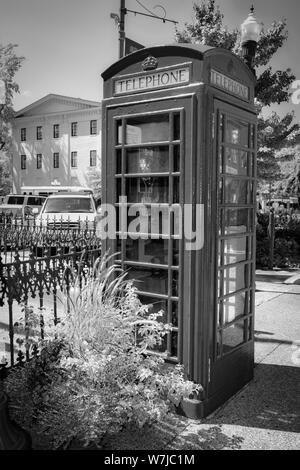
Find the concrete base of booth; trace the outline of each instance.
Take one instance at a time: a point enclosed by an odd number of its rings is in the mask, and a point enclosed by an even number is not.
[[[240,383],[239,387],[234,390],[229,389],[225,395],[224,390],[209,397],[205,399],[184,399],[180,404],[178,409],[178,413],[191,419],[201,419],[206,417],[216,410],[216,409],[225,404],[228,400],[232,398],[244,388],[253,378],[253,373],[242,383]]]

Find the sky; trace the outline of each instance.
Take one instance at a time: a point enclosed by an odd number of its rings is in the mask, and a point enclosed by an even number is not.
[[[10,42],[18,45],[17,52],[26,58],[21,69],[15,77],[20,87],[20,94],[16,95],[14,101],[14,108],[18,110],[50,93],[54,93],[96,101],[102,100],[102,82],[101,73],[118,59],[118,28],[109,13],[119,13],[120,0],[0,0],[0,44],[6,44]],[[290,66],[297,80],[300,80],[300,31],[299,27],[300,13],[300,2],[296,0],[262,0],[254,2],[250,0],[215,0],[224,15],[224,23],[230,28],[239,27],[247,16],[252,2],[254,4],[256,17],[267,28],[274,20],[287,19],[289,38],[270,63],[275,70],[283,70]],[[146,46],[174,43],[174,24],[128,13],[125,22],[126,36]],[[185,22],[192,22],[194,0],[126,0],[126,8],[147,13],[143,6],[160,16],[164,10],[156,5],[161,5],[167,13],[167,18],[178,21],[178,28],[183,29]],[[273,106],[270,111],[274,110],[282,114],[291,110],[295,110],[296,120],[300,123],[300,104],[294,105],[290,102],[279,106]]]

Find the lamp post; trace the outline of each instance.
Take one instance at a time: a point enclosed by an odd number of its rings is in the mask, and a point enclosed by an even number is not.
[[[250,11],[248,16],[241,26],[241,36],[242,52],[242,56],[245,62],[254,75],[256,76],[255,70],[253,66],[253,60],[255,56],[258,42],[259,36],[261,32],[261,24],[257,20],[254,15],[254,8],[252,4]]]

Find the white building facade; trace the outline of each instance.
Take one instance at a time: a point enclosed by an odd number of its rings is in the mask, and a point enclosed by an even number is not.
[[[101,154],[101,103],[97,102],[53,94],[50,94],[15,113],[13,129],[12,167],[13,179],[13,193],[25,192],[24,187],[65,186],[84,186],[93,187],[101,176],[100,158]]]

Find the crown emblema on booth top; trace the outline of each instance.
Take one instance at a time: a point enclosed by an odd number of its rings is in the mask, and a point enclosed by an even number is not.
[[[147,70],[152,70],[157,68],[158,64],[158,60],[154,57],[150,55],[143,61],[141,65],[142,69],[146,71]]]

